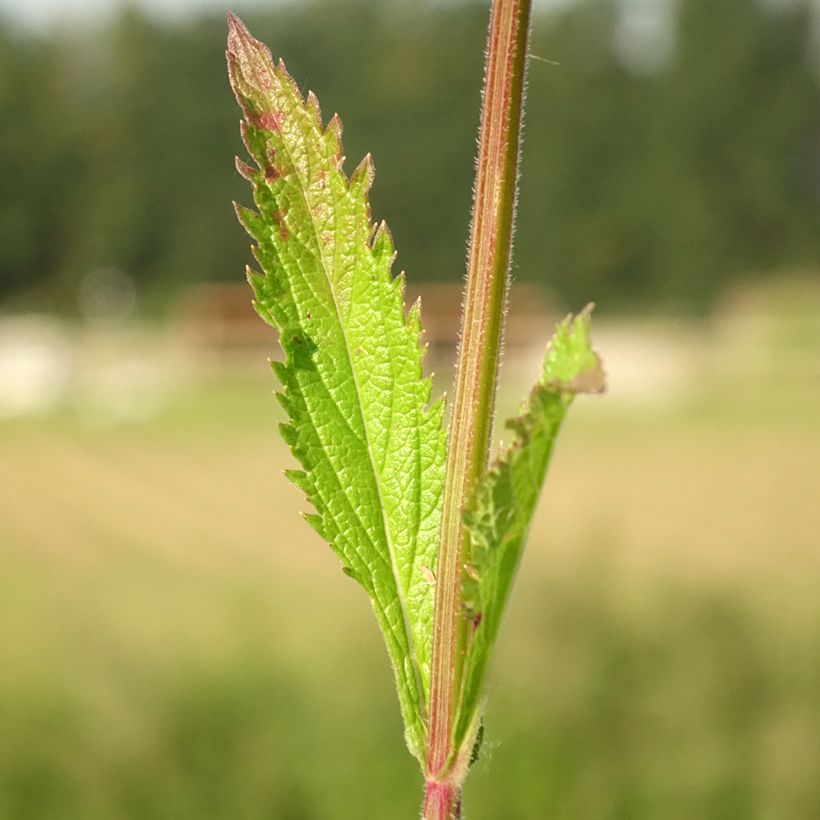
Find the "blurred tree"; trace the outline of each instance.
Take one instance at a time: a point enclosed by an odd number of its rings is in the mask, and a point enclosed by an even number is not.
[[[76,174],[80,157],[77,149],[79,124],[72,102],[69,44],[61,36],[53,36],[45,49],[37,40],[19,35],[0,22],[0,300],[19,291],[36,288],[60,269],[65,252],[72,242],[71,213],[77,198]]]
[[[816,263],[820,250],[820,106],[817,75],[808,59],[810,3],[764,4],[755,0],[678,0],[670,54],[654,63],[631,58],[621,37],[626,0],[580,0],[560,11],[536,19],[533,53],[543,59],[532,62],[516,262],[518,277],[543,283],[574,308],[593,297],[606,308],[639,310],[657,305],[704,309],[733,278]],[[34,39],[0,24],[0,300],[16,296],[71,310],[78,284],[91,269],[119,267],[132,276],[149,305],[165,305],[184,283],[214,279],[239,281],[248,243],[232,219],[229,202],[245,195],[230,161],[241,149],[224,73],[224,20],[210,17],[161,24],[131,6],[99,33],[48,33]],[[396,235],[400,261],[415,279],[458,280],[463,271],[487,9],[484,4],[313,0],[251,17],[252,26],[286,61],[302,87],[316,90],[327,118],[338,110],[345,120],[349,171],[368,150],[377,158],[374,216],[387,219]]]

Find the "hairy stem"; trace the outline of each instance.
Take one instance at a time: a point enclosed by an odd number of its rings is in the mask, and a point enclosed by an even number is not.
[[[484,82],[483,103],[466,288],[448,453],[438,565],[431,676],[430,725],[427,765],[429,782],[448,783],[456,793],[465,772],[470,749],[454,748],[453,728],[461,689],[461,677],[469,624],[461,612],[462,571],[470,559],[470,549],[462,524],[462,511],[472,487],[487,466],[508,284],[516,196],[523,97],[532,0],[493,0]],[[431,807],[428,815],[426,800],[424,820],[452,820],[454,809]]]
[[[426,785],[423,813],[424,820],[461,820],[461,788],[451,783],[432,781],[428,781]]]

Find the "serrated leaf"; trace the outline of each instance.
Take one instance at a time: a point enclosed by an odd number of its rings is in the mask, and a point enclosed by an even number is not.
[[[360,583],[369,595],[392,661],[410,750],[422,761],[425,747],[434,592],[429,576],[437,550],[445,453],[441,401],[429,408],[431,385],[423,376],[418,310],[405,314],[403,278],[390,274],[396,252],[386,225],[373,226],[367,196],[373,180],[373,165],[368,155],[348,180],[342,170],[341,124],[336,116],[324,128],[315,96],[303,97],[281,61],[275,64],[267,48],[252,37],[238,19],[231,16],[227,55],[232,86],[244,113],[243,138],[257,168],[238,162],[240,173],[252,183],[256,210],[237,208],[239,218],[255,241],[254,253],[263,273],[248,272],[259,314],[277,329],[286,359],[273,367],[283,387],[279,398],[290,419],[281,433],[304,469],[290,474],[317,510],[308,523],[326,538],[343,563],[344,572]]]
[[[592,349],[589,338],[590,308],[574,319],[570,317],[559,325],[545,355],[542,375],[525,403],[520,416],[507,422],[507,427],[513,431],[513,438],[507,449],[476,487],[464,518],[471,545],[471,564],[465,568],[463,586],[464,616],[470,620],[471,636],[465,663],[463,692],[456,727],[456,749],[468,740],[478,721],[485,675],[502,616],[544,480],[555,440],[570,404],[577,393],[596,393],[604,391],[604,375],[599,358]]]

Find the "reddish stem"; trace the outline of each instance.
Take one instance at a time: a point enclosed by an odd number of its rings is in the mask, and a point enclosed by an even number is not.
[[[423,820],[461,820],[461,789],[452,783],[433,781],[427,781],[423,812]]]
[[[524,82],[532,0],[493,0],[484,84],[482,116],[465,300],[448,448],[438,565],[431,670],[431,691],[427,770],[428,780],[461,781],[465,776],[472,738],[454,738],[454,725],[458,710],[467,637],[467,620],[460,609],[463,566],[470,561],[470,546],[462,525],[462,514],[474,485],[487,466],[508,282],[515,209]]]

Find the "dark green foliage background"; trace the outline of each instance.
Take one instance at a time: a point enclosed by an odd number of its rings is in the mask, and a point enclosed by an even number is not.
[[[653,74],[631,73],[618,59],[612,42],[617,18],[612,0],[587,0],[535,21],[533,53],[561,64],[532,63],[516,268],[519,278],[541,282],[571,307],[593,298],[608,310],[674,305],[678,310],[707,308],[727,282],[814,263],[820,252],[820,105],[817,66],[810,49],[809,4],[767,5],[751,0],[681,0],[674,57]],[[93,32],[71,30],[33,37],[0,24],[0,299],[72,310],[80,278],[97,267],[119,266],[135,279],[150,309],[164,306],[186,282],[239,279],[248,244],[229,211],[231,198],[247,200],[245,185],[233,172],[238,116],[224,76],[224,19],[212,17],[162,24],[131,8]],[[253,30],[285,58],[298,83],[317,92],[327,117],[337,110],[344,118],[349,166],[370,150],[378,168],[373,214],[388,219],[411,280],[457,280],[463,273],[487,4],[444,4],[315,1],[247,15]]]

